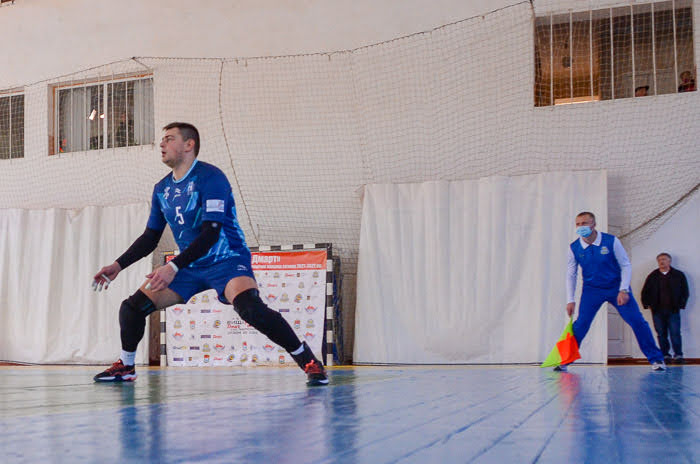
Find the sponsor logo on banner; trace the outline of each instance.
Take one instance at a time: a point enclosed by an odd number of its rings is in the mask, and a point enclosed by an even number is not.
[[[213,334],[212,337],[214,339],[222,339],[223,337],[224,336],[220,335]]]
[[[318,271],[314,271],[312,275],[313,278],[317,278],[319,277],[319,273]]]
[[[278,311],[281,313],[286,312],[290,312],[290,309],[288,308],[280,308]]]
[[[317,309],[316,307],[312,305],[308,305],[305,309],[305,311],[309,314],[313,314]]]
[[[258,358],[257,354],[253,354],[251,360],[253,363],[257,363],[258,359]]]
[[[193,358],[194,357],[189,356],[191,357],[188,357],[188,361],[191,362],[192,362]]]
[[[206,294],[205,293],[202,297],[202,303],[209,303],[209,296]]]
[[[200,334],[200,339],[211,339],[211,335],[209,334],[202,334],[201,336]]]
[[[210,359],[210,355],[206,354],[205,354],[203,358],[204,362],[205,363],[209,363]]]
[[[178,319],[179,320],[175,320],[173,327],[177,329],[181,328],[182,326],[182,324],[180,320]]]
[[[279,364],[285,364],[285,356],[283,355],[279,355]]]
[[[215,320],[213,326],[215,328],[220,328],[221,326],[221,321],[219,320]]]
[[[175,315],[179,315],[183,313],[184,309],[181,307],[176,306],[173,310],[173,312]]]
[[[248,357],[247,354],[243,353],[241,356],[240,361],[243,362],[247,361]]]
[[[295,274],[293,273],[285,273],[285,277],[295,277]]]
[[[218,314],[224,312],[220,309],[216,309],[216,308],[212,310],[212,313],[216,313]]]
[[[277,298],[277,296],[271,293],[267,295],[266,298],[269,302],[274,302]]]
[[[206,314],[211,313],[211,309],[201,309],[200,312],[202,314]]]
[[[296,303],[300,303],[302,301],[303,297],[299,292],[297,295],[296,293],[294,300]]]
[[[199,351],[200,349],[200,347],[198,346],[190,346],[189,349],[191,351]]]
[[[245,340],[242,344],[242,349],[243,351],[247,351],[248,347],[248,345],[246,341]]]
[[[215,361],[223,361],[223,357],[219,356],[214,356],[213,359]]]
[[[228,362],[233,362],[235,360],[235,356],[234,354],[230,354],[227,359]]]
[[[203,352],[210,352],[211,350],[209,344],[203,344],[202,349]]]
[[[306,324],[306,328],[313,328],[315,326],[314,323],[313,319],[308,319],[307,323]]]
[[[269,283],[266,285],[268,288],[273,287],[277,287],[278,285],[273,283]]]
[[[281,353],[285,353],[287,351],[282,347],[278,347],[278,350],[277,351]]]
[[[280,274],[279,272],[275,272],[273,275],[273,278],[277,279],[280,278]]]
[[[263,344],[263,349],[268,352],[274,350],[274,346],[268,343],[264,345]]]
[[[220,352],[224,350],[225,348],[225,346],[221,344],[216,344],[214,347],[215,351]]]
[[[235,329],[240,328],[240,322],[236,321],[227,321],[227,328],[230,329]]]
[[[184,358],[182,357],[174,357],[173,360],[175,362],[180,362],[184,361]]]
[[[190,330],[194,330],[196,326],[196,321],[194,320],[190,320],[189,322]]]
[[[282,282],[281,287],[285,288],[287,285],[287,283],[286,282]]]
[[[310,332],[306,332],[304,335],[305,339],[309,341],[312,341],[315,337],[315,335],[314,334]]]
[[[278,255],[264,255],[254,254],[252,257],[252,264],[275,264],[281,262],[281,257]]]
[[[298,287],[299,289],[303,289],[304,288],[304,284],[303,282],[299,282]]]
[[[295,319],[293,325],[295,329],[299,329],[301,325],[301,321],[299,319]]]
[[[184,334],[179,332],[175,332],[173,335],[173,336],[176,340],[180,340],[184,338]]]
[[[289,301],[289,297],[287,293],[283,293],[280,298],[280,301],[283,302],[287,302]]]
[[[185,345],[180,346],[174,345],[171,347],[175,350],[186,350],[187,348],[187,346]]]
[[[196,296],[192,296],[190,300],[189,301],[190,304],[195,304],[197,302],[197,298]]]

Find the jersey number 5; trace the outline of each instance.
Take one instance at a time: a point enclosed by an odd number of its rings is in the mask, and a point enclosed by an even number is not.
[[[176,219],[178,223],[178,224],[183,225],[184,223],[184,218],[181,212],[180,211],[181,206],[176,206],[175,211],[176,215]]]

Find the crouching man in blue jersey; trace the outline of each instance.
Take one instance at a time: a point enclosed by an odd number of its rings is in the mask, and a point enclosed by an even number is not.
[[[160,267],[147,276],[147,281],[132,295],[122,302],[119,314],[122,349],[120,359],[107,369],[93,377],[98,382],[128,381],[136,379],[134,363],[137,346],[144,334],[146,317],[155,310],[189,300],[195,294],[211,288],[216,290],[221,301],[227,304],[232,303],[240,317],[275,343],[287,350],[307,375],[309,385],[328,385],[327,374],[306,343],[302,343],[282,316],[270,308],[261,300],[251,267],[251,255],[237,219],[233,194],[228,180],[222,171],[213,165],[197,160],[200,146],[199,132],[192,124],[174,122],[164,127],[164,135],[160,144],[162,161],[173,171],[155,185],[152,198],[151,213],[144,233],[113,263],[100,269],[94,277],[93,285],[100,289],[116,278],[123,269],[149,254],[156,248],[166,224],[170,226],[181,253],[166,265]]]
[[[566,311],[569,316],[573,315],[575,308],[575,292],[578,266],[581,266],[583,285],[578,317],[573,324],[573,334],[579,346],[587,333],[594,318],[603,303],[607,301],[615,307],[624,321],[632,327],[640,348],[651,364],[653,370],[665,370],[663,356],[656,344],[649,326],[643,317],[636,301],[631,293],[630,283],[631,277],[631,264],[619,239],[615,236],[597,231],[594,214],[590,212],[582,212],[576,216],[576,231],[580,238],[570,244],[568,254],[567,277],[567,300]],[[555,367],[556,371],[567,371],[567,365]]]

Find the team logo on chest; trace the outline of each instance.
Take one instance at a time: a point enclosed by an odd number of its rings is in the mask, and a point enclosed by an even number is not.
[[[187,186],[186,192],[188,196],[191,196],[194,190],[194,181],[190,181]]]
[[[605,255],[609,254],[609,250],[606,246],[602,246],[600,251],[601,255]]]

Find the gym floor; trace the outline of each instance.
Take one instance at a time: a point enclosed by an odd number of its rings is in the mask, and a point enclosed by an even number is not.
[[[374,366],[338,367],[330,369],[331,386],[306,388],[304,374],[292,368],[137,368],[138,379],[132,383],[94,384],[91,377],[101,368],[80,366],[0,366],[0,445],[3,463],[40,462],[277,463],[471,463],[650,463],[655,462],[700,463],[700,365],[670,366],[666,372],[652,372],[648,366],[574,365],[567,374],[531,366]]]

